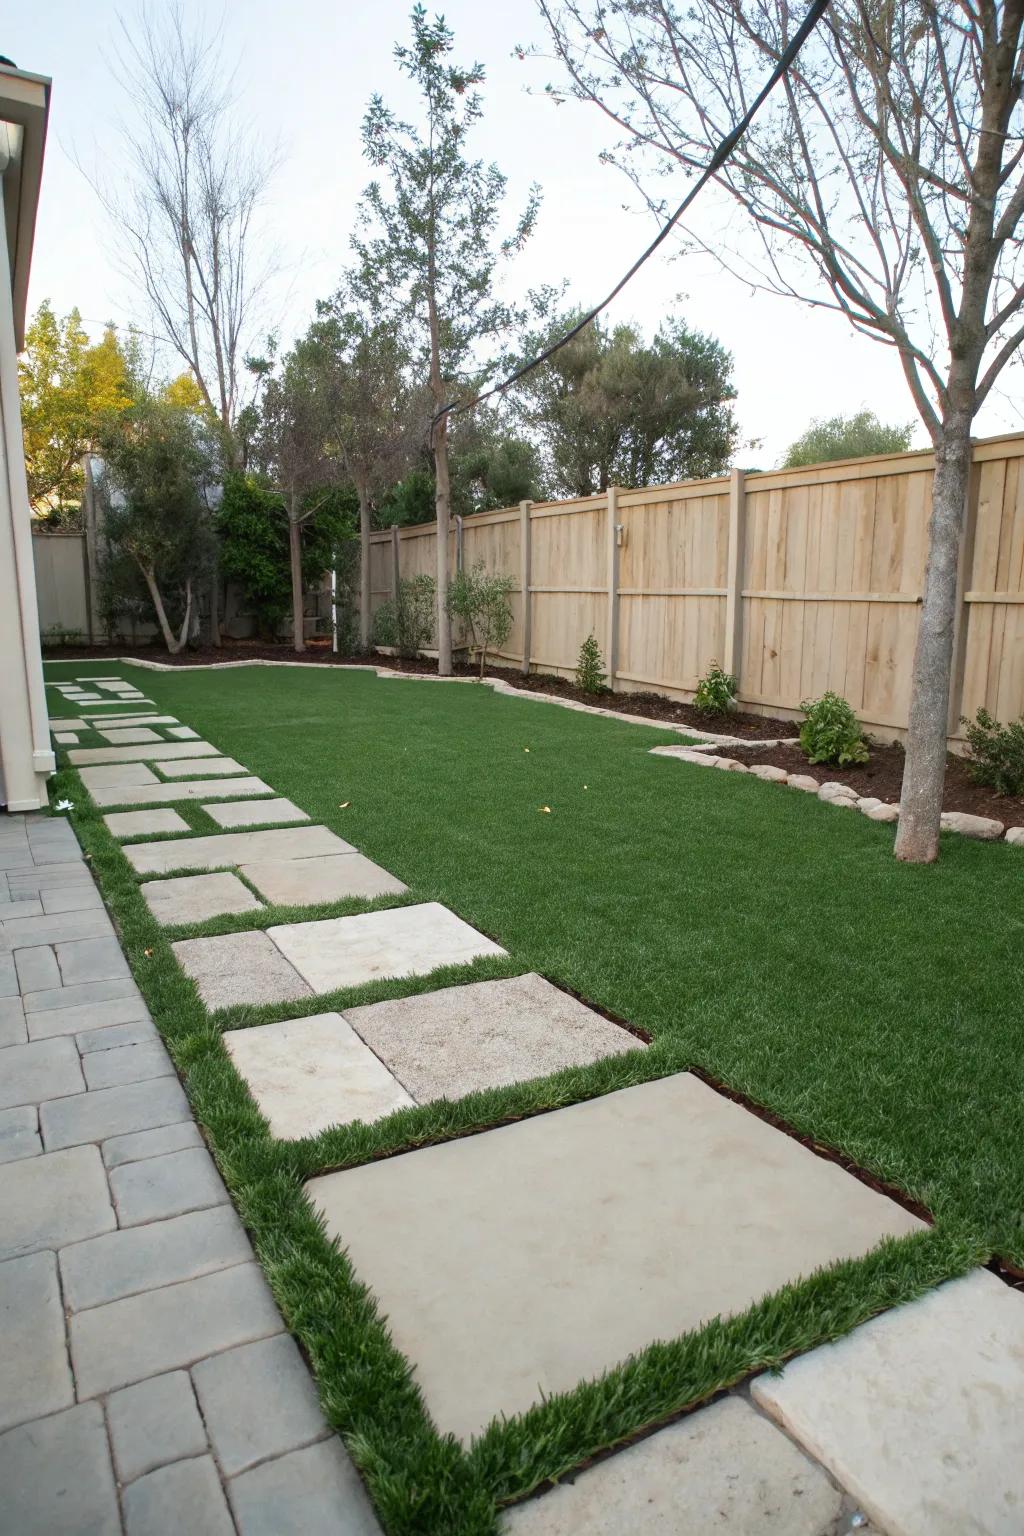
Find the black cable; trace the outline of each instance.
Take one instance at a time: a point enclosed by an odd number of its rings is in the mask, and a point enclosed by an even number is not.
[[[432,445],[436,424],[445,416],[457,411],[469,410],[511,386],[546,361],[588,326],[620,293],[663,242],[706,184],[726,162],[765,101],[793,63],[804,43],[828,7],[829,0],[813,0],[800,26],[783,53],[770,77],[744,116],[720,142],[707,166],[682,202],[654,239],[602,301],[561,337],[533,359],[522,365],[505,379],[467,402],[452,401],[444,406],[433,416],[430,426],[430,441]]]

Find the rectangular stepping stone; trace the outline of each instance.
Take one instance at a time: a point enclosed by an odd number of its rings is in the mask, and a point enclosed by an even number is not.
[[[111,834],[120,839],[136,836],[170,832],[186,832],[190,830],[188,823],[174,810],[170,808],[107,814],[103,819]]]
[[[815,1536],[838,1530],[843,1497],[822,1471],[785,1436],[741,1399],[729,1396],[619,1452],[541,1496],[508,1510],[502,1522],[503,1536],[565,1536],[572,1531],[597,1536],[700,1536],[717,1530],[737,1536]]]
[[[203,1002],[212,1010],[240,1003],[261,1003],[281,1001],[311,995],[312,989],[263,931],[178,941],[171,947],[182,968],[195,982]]]
[[[121,698],[110,698],[84,701],[90,706],[81,710],[82,714],[95,721],[117,718],[113,711],[124,711],[129,708],[136,710],[143,706],[148,706],[154,710],[157,706],[153,700],[139,695],[134,695]],[[76,700],[75,703],[82,704],[83,700]]]
[[[254,802],[225,802],[202,807],[218,824],[226,828],[232,828],[293,822],[309,822],[310,816],[286,798],[277,797],[273,799]]]
[[[0,1376],[0,1430],[66,1408],[74,1402],[73,1384],[67,1358],[64,1315],[54,1253],[42,1252],[0,1264],[0,1325],[3,1341],[4,1369]],[[0,1437],[0,1487],[4,1489],[5,1521],[10,1520],[15,1481],[2,1471],[6,1464],[4,1447],[8,1437]],[[23,1528],[12,1523],[7,1528],[13,1533]]]
[[[293,860],[266,860],[241,866],[241,872],[269,902],[284,906],[310,905],[349,898],[370,899],[380,895],[405,893],[409,887],[381,867],[357,852]]]
[[[272,793],[271,787],[256,777],[241,777],[228,780],[213,779],[189,780],[173,783],[160,783],[133,788],[115,784],[107,789],[92,791],[93,802],[101,807],[113,805],[152,804],[184,800],[199,800],[216,796],[263,795]]]
[[[79,774],[86,789],[95,797],[96,792],[105,790],[111,787],[128,788],[146,785],[156,785],[161,782],[155,773],[143,763],[129,763],[79,768]]]
[[[762,1376],[753,1383],[753,1399],[847,1487],[874,1521],[892,1536],[960,1536],[967,1531],[1003,1536],[1018,1531],[1024,1503],[1024,1296],[985,1271],[976,1271],[861,1326],[846,1338],[814,1350],[786,1366],[778,1377]]]
[[[69,1310],[81,1311],[146,1291],[150,1291],[248,1262],[252,1254],[242,1225],[231,1205],[221,1205],[136,1228],[122,1229],[64,1248],[59,1255],[65,1300]]]
[[[166,734],[169,736],[177,739],[188,740],[198,739],[198,733],[189,726],[174,725],[173,727],[169,728]]]
[[[475,983],[347,1010],[343,1017],[421,1104],[440,1097],[456,1099],[472,1092],[546,1075],[566,1067],[584,1065],[608,1055],[644,1048],[641,1041],[534,973],[512,979]]]
[[[78,1036],[83,1032],[122,1026],[137,1027],[144,1023],[150,1028],[148,1008],[132,981],[122,980],[121,982],[87,983],[65,989],[71,997],[80,992],[119,985],[125,988],[124,995],[101,1002],[86,1002],[26,1013],[29,1036],[33,1041],[66,1035]]]
[[[172,1075],[175,1069],[162,1043],[157,1039],[144,1039],[136,1043],[111,1044],[110,1048],[87,1051],[83,1058],[83,1069],[89,1090],[100,1089]]]
[[[345,917],[269,928],[266,932],[315,993],[358,985],[374,979],[427,973],[441,966],[467,964],[479,956],[504,956],[506,952],[437,902]]]
[[[142,882],[140,890],[154,916],[164,925],[200,922],[220,914],[261,909],[261,904],[248,888],[232,873],[209,874]]]
[[[74,732],[61,732],[59,731],[54,733],[56,742],[62,745],[76,745],[80,737]]]
[[[202,757],[218,757],[222,755],[217,748],[203,741],[183,743],[166,742],[140,746],[89,748],[77,748],[69,752],[69,760],[76,766],[86,766],[124,762],[169,761]]]
[[[330,1126],[358,1120],[368,1123],[415,1103],[405,1089],[337,1012],[225,1032],[223,1041],[275,1138],[291,1139],[314,1135]]]
[[[246,774],[248,770],[234,759],[226,756],[220,756],[193,760],[187,759],[161,764],[161,773],[168,779],[188,778],[201,776],[212,777]]]
[[[129,714],[106,714],[94,721],[92,728],[109,725],[121,728],[136,726],[143,726],[148,727],[176,722],[176,717],[161,715],[149,710],[148,712]]]
[[[508,1126],[313,1180],[305,1186],[332,1236],[340,1236],[361,1279],[373,1290],[397,1347],[412,1361],[426,1405],[439,1430],[467,1439],[499,1414],[513,1414],[598,1374],[659,1339],[676,1338],[718,1315],[729,1316],[820,1267],[868,1252],[884,1238],[923,1229],[919,1219],[688,1074],[678,1074]]]
[[[80,1146],[6,1164],[0,1184],[0,1258],[17,1257],[36,1250],[61,1247],[112,1230],[116,1224],[100,1153],[95,1146]]]
[[[51,728],[55,731],[60,730],[71,732],[77,732],[87,729],[86,720],[78,718],[58,718],[51,716],[50,721]]]
[[[191,1147],[203,1146],[202,1138],[195,1123],[188,1121],[181,1124],[109,1139],[101,1144],[101,1150],[106,1167],[112,1169],[123,1165]]]
[[[163,739],[159,733],[147,727],[136,726],[105,729],[99,729],[98,734],[112,745],[119,746],[161,741]]]
[[[118,1217],[119,1226],[123,1229],[227,1203],[229,1197],[209,1152],[204,1148],[191,1148],[125,1165],[110,1172],[110,1182]]]
[[[71,942],[57,943],[55,948],[64,985],[68,986],[130,978],[130,969],[118,940],[112,937],[79,938]]]
[[[135,845],[125,848],[125,855],[137,872],[143,874],[167,873],[177,868],[215,868],[225,866],[238,866],[262,860],[303,859],[328,854],[354,853],[353,847],[322,825],[261,831],[216,834],[177,841]]]
[[[283,1331],[282,1322],[264,1277],[256,1263],[248,1263],[76,1313],[70,1320],[71,1354],[80,1399],[86,1399],[159,1373],[188,1365],[214,1352]]]

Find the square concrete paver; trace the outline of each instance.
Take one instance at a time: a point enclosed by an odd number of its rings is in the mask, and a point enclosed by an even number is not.
[[[271,787],[258,778],[244,776],[231,779],[217,779],[185,780],[141,786],[137,788],[113,784],[106,789],[92,791],[92,797],[97,806],[158,804],[184,800],[200,800],[220,796],[245,796],[271,794]]]
[[[6,1164],[0,1182],[0,1258],[12,1257],[47,1248],[57,1248],[113,1230],[116,1223],[100,1152],[95,1146],[80,1146]]]
[[[873,1520],[891,1536],[1017,1536],[1024,1527],[1024,1295],[981,1270],[868,1322],[847,1337],[793,1360],[778,1377],[761,1376],[753,1385],[753,1398],[853,1493]]]
[[[200,996],[208,1008],[216,1009],[242,1003],[267,1003],[311,995],[312,989],[264,932],[248,932],[214,937],[183,940],[171,946],[183,969],[196,983]]]
[[[105,764],[90,768],[86,767],[78,771],[85,787],[92,796],[115,787],[127,789],[142,786],[152,786],[160,782],[156,774],[143,763],[127,763],[123,764]]]
[[[77,1051],[71,1040],[60,1038],[35,1041],[6,1048],[0,1058],[0,1110],[84,1092],[85,1086]]]
[[[480,956],[504,956],[506,951],[437,902],[299,924],[274,926],[266,932],[316,993],[358,985],[374,979],[427,973],[441,966],[465,964]]]
[[[208,1455],[171,1463],[142,1476],[125,1489],[123,1497],[126,1536],[166,1536],[171,1531],[194,1536],[235,1536],[235,1530],[216,1466]]]
[[[284,1333],[210,1357],[194,1368],[193,1378],[204,1420],[221,1467],[229,1478],[254,1464],[322,1438],[327,1431],[315,1386],[293,1339]]]
[[[497,1415],[521,1412],[544,1396],[569,1389],[660,1339],[673,1339],[717,1315],[728,1316],[822,1266],[867,1252],[885,1237],[922,1229],[917,1218],[691,1076],[679,1074],[491,1131],[309,1181],[306,1189],[377,1299],[397,1346],[413,1363],[427,1406],[439,1428],[466,1439]]]
[[[12,1536],[109,1536],[119,1536],[122,1529],[102,1410],[98,1404],[84,1404],[35,1422],[22,1424],[0,1437],[0,1489],[4,1490],[0,1529]]]
[[[163,1464],[203,1454],[208,1450],[207,1438],[189,1377],[183,1370],[154,1377],[110,1395],[106,1405],[117,1472],[122,1482],[127,1482]]]
[[[241,866],[242,872],[270,902],[279,905],[310,905],[349,898],[369,899],[380,895],[405,893],[407,886],[380,866],[357,853],[293,860],[266,860]]]
[[[221,827],[230,828],[292,822],[309,822],[310,816],[286,798],[279,797],[252,803],[247,801],[216,803],[202,807]]]
[[[99,735],[111,745],[131,745],[150,742],[158,742],[163,739],[158,732],[146,727],[114,727],[108,728],[99,728]]]
[[[235,874],[225,872],[142,882],[140,889],[150,909],[162,925],[200,922],[220,914],[260,909],[260,902]]]
[[[249,771],[234,759],[226,756],[208,758],[184,759],[180,761],[161,763],[161,771],[165,778],[170,779],[201,777],[215,777],[245,774]]]
[[[843,1498],[827,1477],[790,1440],[742,1400],[734,1397],[720,1400],[599,1463],[570,1481],[507,1512],[501,1526],[507,1536],[646,1536],[703,1536],[719,1530],[727,1536],[821,1536],[836,1531]]]
[[[226,1032],[223,1041],[275,1137],[289,1139],[313,1135],[331,1125],[358,1120],[368,1123],[414,1102],[404,1088],[336,1012]]]
[[[180,868],[216,868],[224,866],[239,866],[262,860],[301,859],[327,854],[353,853],[353,847],[324,826],[312,826],[249,832],[224,833],[167,842],[133,845],[124,850],[126,857],[139,874],[167,873]]]
[[[107,814],[103,819],[112,835],[120,839],[125,838],[171,832],[189,832],[189,824],[172,808]]]
[[[420,1104],[443,1096],[454,1099],[472,1092],[549,1074],[565,1067],[588,1064],[604,1056],[644,1048],[641,1041],[535,974],[530,974],[512,979],[473,983],[345,1011],[345,1018]]]
[[[334,1437],[255,1466],[230,1480],[229,1493],[240,1536],[383,1536],[357,1471],[340,1440]]]

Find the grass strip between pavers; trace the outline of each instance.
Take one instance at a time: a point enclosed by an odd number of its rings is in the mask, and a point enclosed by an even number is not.
[[[343,1436],[370,1489],[380,1519],[391,1536],[489,1536],[499,1529],[499,1505],[521,1498],[602,1452],[636,1437],[748,1375],[840,1335],[876,1314],[984,1261],[991,1250],[965,1224],[954,1222],[883,1245],[862,1259],[843,1262],[776,1293],[733,1319],[717,1319],[676,1341],[655,1344],[600,1377],[545,1401],[520,1416],[493,1423],[468,1450],[433,1428],[404,1358],[394,1347],[372,1299],[301,1190],[307,1177],[548,1111],[694,1065],[708,1065],[683,1037],[661,1036],[648,1048],[536,1080],[398,1112],[371,1125],[340,1126],[291,1144],[275,1141],[225,1050],[220,1031],[433,989],[452,982],[521,973],[527,966],[511,957],[283,1004],[222,1010],[211,1017],[174,959],[168,935],[152,917],[139,891],[139,880],[73,771],[64,767],[51,784],[53,797],[75,801],[71,818],[119,928],[129,962],[173,1058],[284,1315],[313,1365],[326,1415]],[[882,1178],[892,1175],[884,1160],[866,1155],[861,1164]]]

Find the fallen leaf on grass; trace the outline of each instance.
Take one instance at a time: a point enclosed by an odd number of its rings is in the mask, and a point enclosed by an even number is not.
[[[340,803],[338,808],[342,809],[349,808],[352,802],[344,802]]]
[[[551,808],[548,806],[543,806],[539,808],[539,813],[551,814]]]

